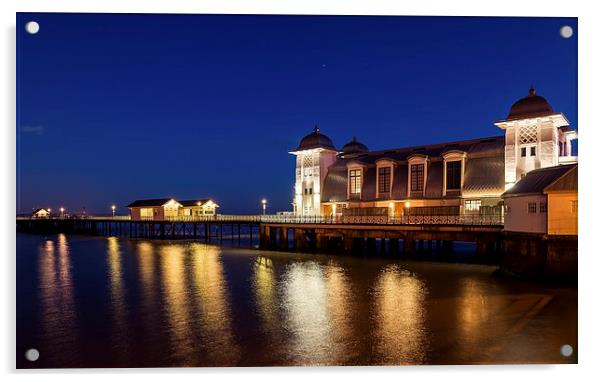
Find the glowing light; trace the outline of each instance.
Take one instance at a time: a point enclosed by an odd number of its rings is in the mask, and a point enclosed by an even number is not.
[[[410,202],[408,201],[406,201],[404,205],[405,205],[405,208],[410,208]]]
[[[389,203],[389,208],[392,209],[394,208],[394,203],[390,202],[392,203]]]

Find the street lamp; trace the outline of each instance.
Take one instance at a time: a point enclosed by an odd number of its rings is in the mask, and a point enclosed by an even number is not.
[[[113,219],[115,216],[116,206],[114,205],[111,206],[112,213]]]
[[[266,198],[263,198],[261,201],[263,213],[264,216],[266,213],[267,202]]]
[[[60,207],[60,217],[62,218],[64,217],[64,213],[65,209],[62,207]]]

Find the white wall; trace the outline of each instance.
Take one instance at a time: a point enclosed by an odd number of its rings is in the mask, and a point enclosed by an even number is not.
[[[540,203],[547,203],[547,197],[544,195],[528,195],[524,196],[508,197],[503,200],[507,208],[504,220],[504,231],[534,233],[547,233],[547,213],[540,211]],[[528,213],[528,203],[536,203],[536,213]]]

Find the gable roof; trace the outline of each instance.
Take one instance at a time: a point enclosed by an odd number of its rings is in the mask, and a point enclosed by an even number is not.
[[[179,201],[180,204],[185,207],[194,207],[199,205],[200,202],[200,206],[204,205],[209,202],[211,201],[212,202],[215,204],[211,199],[198,199],[194,200],[187,200]]]
[[[162,206],[168,202],[173,199],[176,200],[173,198],[161,198],[159,199],[150,199],[136,200],[128,205],[127,207],[131,208],[134,207],[153,207]]]
[[[520,195],[537,194],[543,194],[544,190],[550,185],[570,171],[576,168],[576,164],[572,165],[563,165],[533,170],[527,173],[524,177],[511,188],[501,195],[503,197],[516,196]]]
[[[39,208],[35,209],[31,214],[33,215],[36,214],[41,211],[46,211],[44,212],[48,213],[48,210],[45,208]]]
[[[564,191],[578,191],[578,168],[575,164],[574,168],[568,171],[563,175],[544,189],[545,193],[551,192]]]

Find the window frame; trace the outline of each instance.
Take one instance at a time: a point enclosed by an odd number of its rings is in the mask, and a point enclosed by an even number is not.
[[[530,214],[537,213],[537,202],[528,202],[527,205],[528,209],[528,213]]]
[[[361,198],[362,189],[363,181],[363,169],[360,167],[349,167],[348,170],[348,188],[347,186],[348,199],[355,198]],[[351,192],[355,190],[359,192]]]
[[[410,166],[410,193],[424,193],[425,185],[425,163],[411,163]],[[420,171],[414,171],[414,169],[417,169],[420,168]],[[417,173],[416,178],[414,178],[414,173]]]

